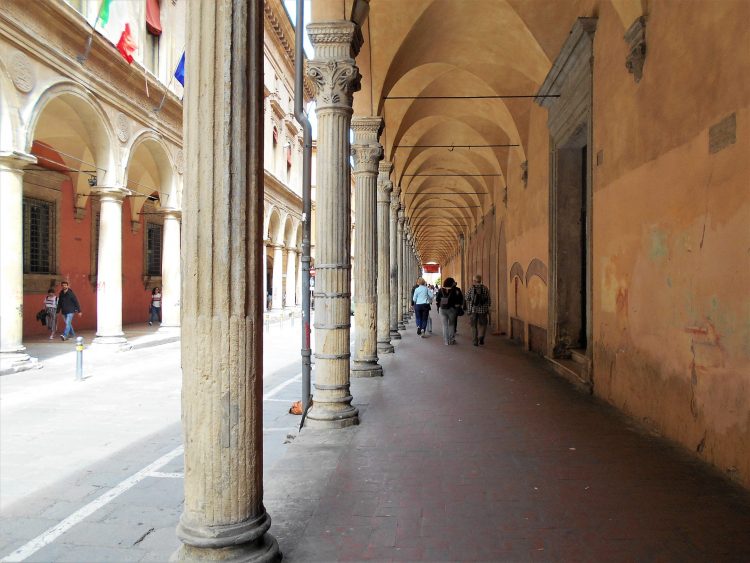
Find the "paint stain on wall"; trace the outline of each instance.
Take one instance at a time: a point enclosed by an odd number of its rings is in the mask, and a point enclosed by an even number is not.
[[[650,236],[650,247],[649,255],[652,261],[659,261],[668,256],[667,234],[655,227],[651,229]]]

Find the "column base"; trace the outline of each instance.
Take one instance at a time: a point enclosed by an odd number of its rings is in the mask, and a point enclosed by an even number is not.
[[[402,338],[398,330],[391,330],[390,333],[390,339],[393,340],[398,340]]]
[[[42,365],[38,360],[22,352],[2,352],[0,355],[0,374],[8,374],[21,372],[34,369],[40,369]]]
[[[162,324],[156,332],[159,334],[174,335],[178,335],[181,333],[181,329],[180,325],[168,326]]]
[[[358,409],[350,405],[348,409],[340,411],[332,411],[321,408],[319,403],[314,403],[306,418],[304,426],[308,428],[317,429],[340,429],[359,424]]]
[[[97,336],[92,340],[92,345],[103,346],[110,346],[119,349],[120,351],[124,351],[129,350],[133,348],[132,344],[128,342],[124,335],[120,336]]]
[[[269,534],[264,534],[260,539],[244,545],[221,548],[206,548],[196,547],[184,544],[170,557],[170,561],[204,562],[219,561],[223,563],[276,563],[283,559],[276,539]]]
[[[352,363],[350,370],[350,376],[354,378],[375,377],[383,377],[383,368],[376,362],[362,362],[354,360]]]
[[[398,329],[399,331],[403,331],[406,330],[405,322],[403,321],[402,321],[398,323]]]
[[[387,354],[394,353],[395,349],[393,345],[388,341],[379,341],[377,344],[377,350],[379,354],[383,354],[383,353]]]

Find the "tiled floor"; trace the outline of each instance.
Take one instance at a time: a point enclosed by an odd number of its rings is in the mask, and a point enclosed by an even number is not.
[[[423,340],[414,335],[413,324],[393,355],[382,360],[387,375],[379,380],[353,380],[353,394],[362,412],[360,427],[334,432],[304,431],[266,481],[266,503],[275,522],[271,530],[278,538],[286,560],[295,561],[680,561],[750,561],[750,497],[661,439],[643,434],[610,408],[582,394],[552,374],[543,361],[498,338],[489,338],[486,347],[471,347],[467,327],[461,327],[458,346],[444,346],[438,334]]]

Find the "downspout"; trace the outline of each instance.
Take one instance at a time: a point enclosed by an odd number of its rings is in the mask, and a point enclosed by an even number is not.
[[[311,323],[310,278],[311,246],[311,163],[312,141],[311,127],[304,108],[304,53],[303,49],[304,33],[304,0],[296,0],[295,50],[295,100],[294,109],[296,119],[303,129],[303,158],[302,191],[303,206],[302,213],[302,224],[303,230],[301,263],[302,261],[302,345],[301,349],[302,371],[302,397],[303,413],[300,425],[301,430],[308,411],[312,404],[311,383]]]

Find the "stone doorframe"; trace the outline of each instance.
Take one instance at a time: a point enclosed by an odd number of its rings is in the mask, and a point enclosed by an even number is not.
[[[578,339],[570,333],[580,329],[581,341],[588,344],[585,352],[586,360],[582,377],[586,383],[591,383],[592,285],[592,159],[593,152],[592,123],[593,71],[593,41],[597,23],[597,18],[578,18],[538,93],[536,103],[548,109],[548,126],[550,134],[549,239],[550,256],[547,355],[552,358],[568,358]],[[585,174],[585,193],[580,194],[586,215],[585,236],[585,271],[580,278],[585,285],[584,310],[578,311],[580,328],[575,326],[575,311],[571,313],[566,305],[566,296],[571,303],[570,294],[576,290],[564,284],[569,272],[565,272],[566,264],[559,247],[571,241],[563,238],[574,238],[561,229],[566,221],[565,210],[570,211],[570,205],[563,207],[568,193],[562,193],[564,186],[584,179]],[[578,171],[570,164],[578,150]],[[586,147],[585,169],[580,165],[583,161],[582,147]]]

